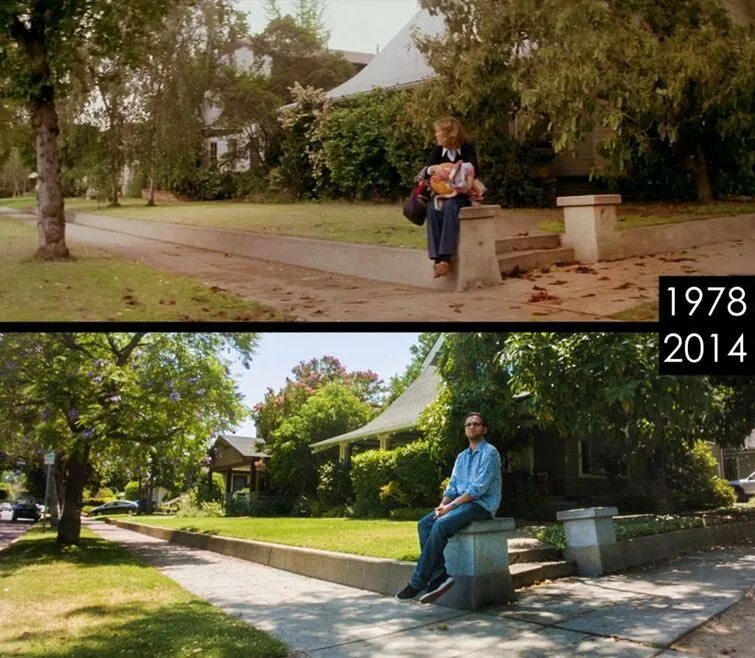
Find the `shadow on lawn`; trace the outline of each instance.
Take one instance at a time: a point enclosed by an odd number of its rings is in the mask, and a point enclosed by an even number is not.
[[[207,603],[192,601],[153,609],[149,603],[133,603],[119,610],[104,606],[88,606],[73,611],[66,616],[89,615],[100,617],[77,638],[62,643],[58,633],[24,633],[12,640],[46,642],[43,655],[48,658],[100,658],[104,656],[132,656],[140,658],[147,656],[211,655],[220,658],[274,658],[288,655],[284,645],[255,629],[235,620],[229,620]]]
[[[120,547],[100,538],[81,537],[79,545],[62,547],[56,544],[56,531],[33,528],[25,534],[23,540],[5,550],[0,565],[0,578],[16,575],[26,567],[31,567],[62,562],[75,565],[82,568],[108,566],[132,566],[147,567],[144,563],[122,551]]]

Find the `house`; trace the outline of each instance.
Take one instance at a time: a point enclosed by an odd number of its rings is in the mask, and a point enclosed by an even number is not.
[[[269,473],[267,467],[269,456],[265,451],[265,439],[232,435],[219,435],[209,450],[210,461],[209,465],[210,477],[216,472],[224,475],[226,498],[231,499],[236,492],[246,489],[251,493],[262,493],[269,490]]]
[[[245,171],[249,169],[251,162],[248,154],[238,147],[243,141],[240,134],[231,134],[227,130],[215,128],[215,125],[222,114],[222,106],[209,96],[202,110],[202,118],[205,128],[205,164],[212,166],[220,164],[234,171]],[[256,65],[250,40],[242,39],[234,51],[229,56],[225,63],[232,66],[239,71],[252,70]],[[340,53],[358,72],[366,67],[375,56],[370,53],[340,50],[336,50],[331,52]],[[269,61],[263,61],[258,71],[264,75],[269,75],[270,69]]]
[[[615,492],[602,464],[600,445],[594,441],[559,436],[554,433],[534,428],[524,449],[502,453],[504,476],[508,473],[510,486],[515,487],[515,481],[532,480],[541,496],[541,506],[548,511],[568,508],[576,502],[603,504]],[[339,460],[347,460],[354,453],[377,448],[385,450],[409,443],[422,437],[416,425],[426,407],[437,399],[442,379],[437,371],[436,359],[443,340],[442,335],[432,348],[422,365],[420,375],[383,412],[362,427],[309,445],[313,452],[334,451],[337,447]],[[635,489],[630,480],[624,479],[627,485],[620,495],[641,497],[644,493]],[[464,446],[464,437],[460,428],[459,451]],[[522,415],[523,424],[530,425],[532,419]]]
[[[738,480],[748,476],[755,471],[755,428],[745,440],[742,448],[722,448],[720,461],[723,471],[722,476],[728,480]]]
[[[440,15],[433,16],[426,10],[420,10],[366,67],[350,79],[328,92],[327,97],[336,102],[377,89],[396,90],[411,88],[435,77],[435,72],[416,47],[413,37],[414,33],[430,36],[440,35],[444,30],[444,21]],[[602,127],[590,132],[581,143],[576,146],[573,153],[556,155],[544,175],[556,177],[560,194],[583,194],[591,191],[591,184],[587,184],[593,170],[601,161],[598,151],[599,144],[610,131]],[[752,23],[755,19],[755,0],[725,0],[724,4],[735,21],[742,24]],[[511,137],[516,135],[515,125],[513,121],[510,130]]]

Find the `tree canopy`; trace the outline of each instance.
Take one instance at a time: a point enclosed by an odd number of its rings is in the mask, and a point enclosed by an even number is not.
[[[36,334],[0,334],[0,427],[5,444],[2,451],[38,459],[42,452],[52,448],[58,456],[58,469],[65,493],[57,540],[62,543],[79,542],[81,495],[92,467],[105,468],[112,462],[145,463],[153,452],[173,462],[201,461],[213,435],[233,428],[246,415],[234,379],[230,376],[226,354],[230,351],[248,365],[257,340],[255,334],[83,333],[48,333]]]
[[[570,151],[591,132],[596,130],[606,173],[615,177],[637,165],[637,155],[656,153],[691,175],[699,200],[712,198],[712,177],[737,172],[752,182],[755,90],[755,43],[751,29],[734,24],[719,0],[684,0],[679,2],[575,0],[566,4],[557,0],[519,0],[512,2],[473,0],[462,3],[422,0],[422,6],[446,18],[447,36],[421,40],[421,46],[443,78],[440,86],[456,104],[477,103],[477,95],[497,90],[500,99],[489,105],[487,122],[497,121],[501,127],[514,116],[519,132],[549,135],[556,152]]]

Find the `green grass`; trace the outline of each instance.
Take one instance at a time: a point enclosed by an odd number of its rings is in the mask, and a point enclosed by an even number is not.
[[[368,556],[413,561],[417,561],[419,554],[416,521],[362,520],[342,518],[251,518],[247,517],[227,518],[199,518],[148,516],[132,519],[138,522],[176,529],[311,548]]]
[[[63,262],[36,262],[33,257],[36,247],[36,232],[33,227],[18,220],[0,217],[0,301],[3,321],[264,321],[286,319],[282,314],[219,289],[206,287],[186,277],[164,273],[144,265],[114,258],[103,250],[85,247],[77,248],[74,260]]]
[[[356,243],[409,248],[424,248],[426,244],[426,233],[403,218],[400,205],[337,202],[323,203],[308,202],[284,204],[258,204],[231,202],[164,203],[152,208],[146,207],[142,200],[125,199],[121,208],[111,208],[77,200],[66,200],[66,208],[80,212],[90,212],[104,215],[194,225],[212,228],[231,229],[285,236],[305,237]]]
[[[15,209],[21,209],[36,205],[36,197],[32,195],[33,196],[22,196],[16,197],[0,198],[0,207],[3,207]]]
[[[99,658],[103,656],[164,657],[198,656],[216,658],[273,658],[288,655],[285,646],[278,640],[236,619],[192,595],[154,568],[141,562],[116,545],[96,537],[84,528],[79,547],[60,548],[55,544],[53,532],[35,528],[0,555],[0,655],[54,658]]]
[[[635,322],[653,322],[658,320],[659,314],[659,305],[658,301],[652,301],[650,302],[645,302],[611,315],[609,317],[620,321]]]
[[[711,203],[673,202],[641,203],[635,202],[620,205],[617,210],[618,220],[618,226],[619,230],[638,228],[661,224],[669,224],[742,214],[755,213],[755,202],[720,201]],[[549,232],[560,233],[564,231],[564,223],[560,211],[552,218],[541,222],[538,226],[541,230]]]

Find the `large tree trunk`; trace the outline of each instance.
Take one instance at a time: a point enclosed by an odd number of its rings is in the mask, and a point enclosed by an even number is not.
[[[712,189],[708,173],[707,162],[701,146],[698,143],[695,147],[694,166],[698,202],[709,202],[714,200]]]
[[[83,491],[86,482],[88,467],[88,451],[74,450],[67,459],[63,511],[58,526],[57,543],[61,545],[79,544],[81,527],[81,511]]]
[[[44,85],[36,99],[31,104],[32,121],[36,134],[36,145],[38,184],[38,247],[36,258],[42,260],[68,259],[70,254],[65,242],[65,227],[64,204],[60,174],[57,140],[59,129],[58,117],[54,101],[54,91],[52,85]]]

